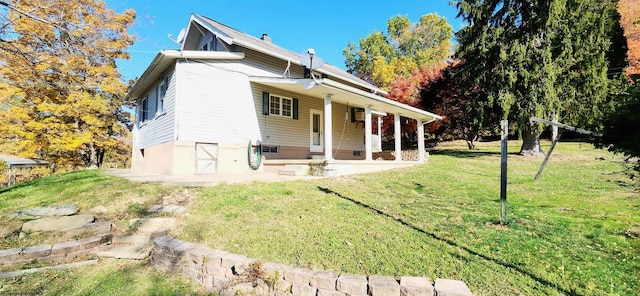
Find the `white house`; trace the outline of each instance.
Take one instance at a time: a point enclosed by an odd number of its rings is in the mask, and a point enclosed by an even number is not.
[[[296,53],[275,45],[266,34],[259,38],[253,37],[203,16],[192,14],[179,50],[160,51],[127,95],[137,101],[137,120],[134,126],[132,170],[173,175],[244,173],[263,170],[265,166],[289,163],[307,164],[309,159],[324,159],[330,164],[372,164],[372,152],[380,146],[380,137],[372,134],[372,118],[392,113],[395,117],[396,163],[400,163],[400,116],[418,121],[419,151],[424,152],[424,124],[442,118],[437,115],[387,99],[386,92],[332,65],[313,66],[313,55]],[[425,161],[424,153],[419,153],[418,163]],[[263,160],[260,164],[257,158],[258,148]]]

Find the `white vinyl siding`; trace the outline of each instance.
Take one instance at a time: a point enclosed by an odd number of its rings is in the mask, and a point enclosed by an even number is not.
[[[309,125],[309,109],[324,110],[323,99],[284,91],[249,82],[249,76],[282,77],[288,66],[287,62],[250,50],[245,50],[245,60],[225,60],[207,61],[179,60],[177,66],[169,72],[169,82],[162,106],[164,112],[158,113],[159,104],[156,97],[158,93],[158,82],[145,95],[148,99],[149,120],[139,125],[136,139],[139,149],[172,141],[188,141],[210,143],[228,143],[239,144],[259,139],[266,145],[302,147],[308,149],[310,136]],[[333,148],[340,146],[340,150],[364,150],[364,130],[361,124],[357,126],[348,119],[342,136],[345,114],[349,115],[346,105],[334,103],[332,112],[333,116]],[[293,119],[293,110],[289,113],[285,111],[284,116],[264,115],[262,108],[262,96],[264,91],[274,95],[298,100],[298,119]],[[290,77],[299,78],[303,76],[303,67],[291,63],[289,69]],[[174,115],[176,96],[179,103],[177,116]],[[177,80],[180,84],[179,88],[180,94],[175,94]]]
[[[310,109],[324,110],[324,100],[294,93],[285,92],[272,87],[268,87],[257,84],[251,84],[254,102],[263,140],[263,145],[282,146],[304,147],[308,148],[310,141]],[[333,149],[338,148],[344,126],[344,133],[340,150],[364,150],[364,129],[362,124],[357,125],[350,121],[350,113],[347,112],[347,106],[343,104],[334,103],[332,105],[332,129]],[[266,92],[298,98],[298,120],[279,116],[267,115],[263,115],[262,108],[262,92]],[[346,127],[345,125],[345,115],[346,117]]]
[[[248,76],[243,74],[222,69],[216,65],[202,63],[194,61],[181,61],[178,66],[180,70],[178,73],[181,84],[179,97],[178,132],[177,138],[181,141],[188,141],[212,143],[247,144],[251,140],[257,140],[261,137],[256,116],[256,111],[253,103]]]
[[[158,94],[163,93],[159,89],[159,83],[154,84],[143,98],[146,98],[146,112],[147,119],[143,122],[138,121],[137,126],[137,131],[136,140],[138,148],[145,149],[143,148],[153,146],[172,141],[174,133],[175,82],[175,78],[174,71],[172,70],[165,74],[166,80],[162,80],[168,85],[165,86],[166,91],[164,97],[159,102],[163,105],[159,107]],[[143,109],[142,101],[137,108]],[[163,111],[157,112],[161,109]]]

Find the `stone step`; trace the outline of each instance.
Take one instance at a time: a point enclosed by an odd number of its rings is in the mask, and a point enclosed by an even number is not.
[[[143,244],[151,244],[152,241],[157,238],[163,236],[167,234],[167,230],[163,230],[150,233],[140,233],[124,236],[114,236],[111,241],[111,245],[120,245]]]
[[[278,173],[280,175],[292,176],[296,176],[296,172],[292,170],[279,170]]]
[[[141,235],[119,236],[114,236],[112,239],[111,244],[114,245],[129,245],[136,244],[140,245],[145,244],[150,244],[151,240],[151,236],[150,235],[146,235]]]
[[[150,256],[152,246],[148,244],[137,244],[135,245],[112,246],[110,247],[96,252],[95,255],[102,258],[130,259],[135,260],[141,260],[145,259]]]
[[[309,166],[306,164],[302,165],[292,164],[288,164],[286,165],[285,165],[284,169],[279,170],[279,175],[300,176],[304,176],[308,175],[309,170]]]
[[[159,232],[173,229],[176,225],[176,218],[137,218],[130,221],[130,225],[134,230],[136,232],[140,234],[151,234]]]

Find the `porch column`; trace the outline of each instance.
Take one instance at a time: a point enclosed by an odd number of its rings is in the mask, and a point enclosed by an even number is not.
[[[417,120],[417,124],[418,142],[418,159],[421,163],[425,161],[425,146],[424,139],[425,141],[424,132],[424,124],[421,120]]]
[[[377,136],[375,139],[376,143],[376,147],[381,151],[382,151],[382,116],[378,115],[377,117],[376,115],[377,127]]]
[[[325,160],[333,160],[332,153],[332,109],[331,94],[326,94],[324,98],[324,154]]]
[[[372,122],[371,110],[370,106],[365,106],[365,160],[369,160],[368,161],[372,160]]]
[[[400,115],[401,114],[398,113],[394,114],[394,132],[395,152],[395,159],[396,161],[400,161],[402,160],[401,153],[401,124]]]

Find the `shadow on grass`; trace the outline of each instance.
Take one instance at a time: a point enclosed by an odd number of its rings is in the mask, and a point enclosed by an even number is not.
[[[453,247],[461,249],[469,253],[482,259],[513,270],[529,277],[543,285],[554,288],[566,295],[582,295],[572,290],[568,290],[546,279],[532,273],[518,266],[511,263],[487,256],[469,248],[458,244],[452,240],[440,237],[433,233],[426,231],[399,218],[397,218],[380,210],[368,205],[349,197],[343,195],[330,189],[318,186],[317,189],[327,194],[332,194],[337,196],[356,205],[386,217],[394,220],[402,225],[434,239],[445,243]]]
[[[442,155],[455,157],[460,158],[470,158],[486,156],[491,156],[500,155],[500,152],[483,151],[473,150],[433,150],[429,152],[432,155]]]

